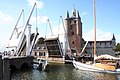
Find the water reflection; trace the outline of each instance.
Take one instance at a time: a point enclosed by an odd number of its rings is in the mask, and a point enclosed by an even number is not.
[[[74,71],[73,71],[76,77],[78,77],[77,80],[80,80],[78,79],[83,80],[120,80],[120,74],[107,73],[103,73],[91,72],[78,70],[74,69]]]
[[[53,65],[55,64],[51,65],[47,68],[50,70],[44,71],[40,71],[36,69],[29,70],[25,71],[21,71],[15,72],[13,75],[12,73],[11,80],[120,80],[120,74],[115,74],[101,73],[91,72],[83,71],[75,69],[72,65],[68,64],[63,65],[65,64]]]

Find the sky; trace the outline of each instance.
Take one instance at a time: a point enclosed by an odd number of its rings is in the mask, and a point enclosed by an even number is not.
[[[16,23],[22,9],[24,9],[24,16],[23,14],[18,25],[18,29],[19,28],[23,27],[26,23],[27,21],[32,8],[35,2],[37,3],[37,10],[35,6],[35,8],[30,19],[30,24],[32,24],[32,31],[34,32],[36,27],[38,27],[39,35],[39,37],[44,37],[50,35],[51,35],[50,28],[49,23],[48,25],[47,19],[49,19],[52,29],[54,35],[60,34],[64,33],[62,20],[60,18],[61,14],[64,20],[65,19],[67,10],[69,11],[69,16],[72,16],[72,12],[73,6],[79,13],[81,18],[82,24],[82,29],[83,33],[82,37],[87,41],[93,41],[94,34],[93,32],[94,28],[93,11],[93,0],[10,0],[12,1],[5,0],[1,0],[0,3],[0,44],[0,51],[4,50],[6,45],[8,42]],[[119,11],[120,5],[119,6],[120,0],[96,0],[96,15],[97,13],[96,17],[97,35],[97,40],[111,40],[113,36],[114,33],[116,40],[117,43],[120,43],[120,9]],[[37,17],[37,26],[36,23],[36,15]]]

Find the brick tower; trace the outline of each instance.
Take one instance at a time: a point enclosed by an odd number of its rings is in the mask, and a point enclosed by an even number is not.
[[[82,45],[81,47],[82,39],[82,24],[81,19],[79,15],[79,12],[75,10],[77,9],[73,8],[72,12],[72,16],[70,17],[69,18],[69,14],[68,10],[67,13],[65,21],[67,34],[69,45],[72,52],[72,53],[76,52],[78,55],[81,51]]]

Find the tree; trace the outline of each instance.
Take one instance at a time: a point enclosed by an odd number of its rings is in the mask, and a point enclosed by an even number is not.
[[[115,51],[118,52],[119,51],[120,53],[120,43],[117,43]]]

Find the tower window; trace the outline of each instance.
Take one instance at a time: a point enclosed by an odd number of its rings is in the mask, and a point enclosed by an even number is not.
[[[76,21],[73,22],[76,23]]]
[[[71,43],[74,44],[74,41]]]
[[[74,32],[70,33],[73,35],[74,35]]]
[[[72,25],[70,25],[70,30],[72,30]]]

